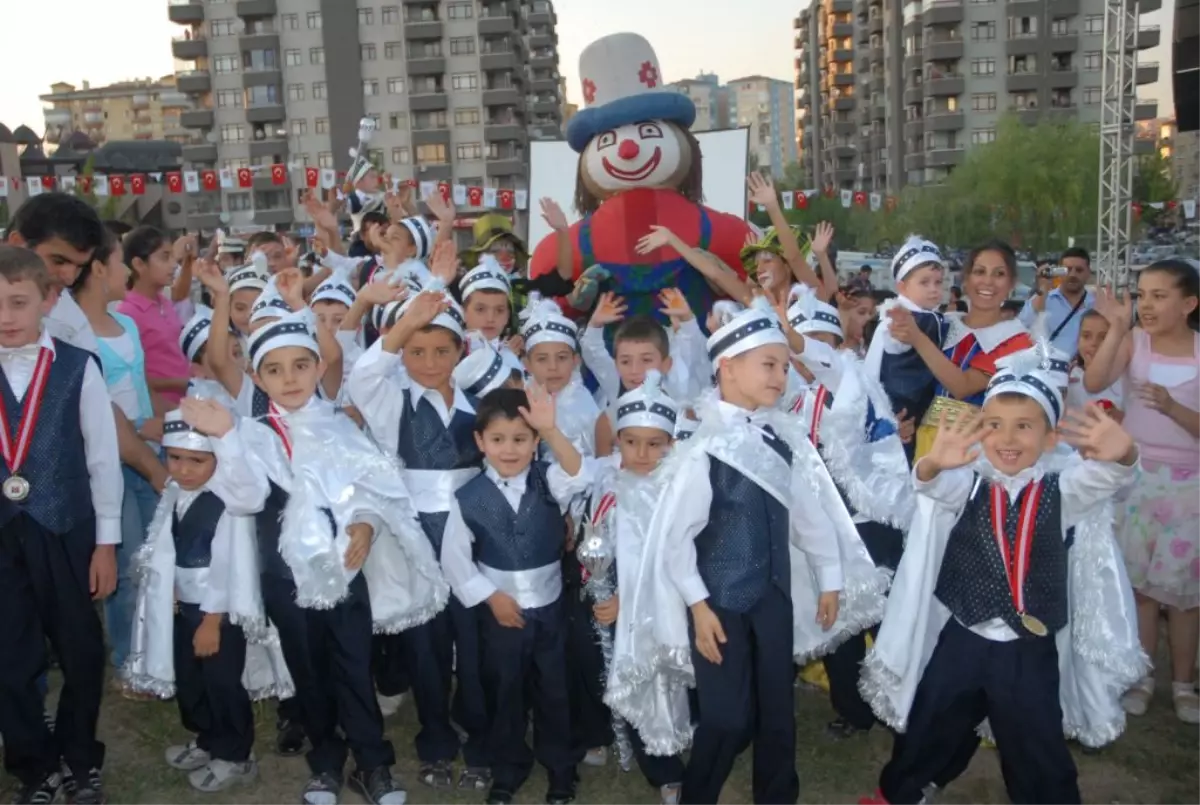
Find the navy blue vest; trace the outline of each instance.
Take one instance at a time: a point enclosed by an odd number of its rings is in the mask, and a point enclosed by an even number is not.
[[[790,599],[789,517],[788,508],[736,469],[710,456],[710,480],[712,499],[707,526],[695,537],[698,571],[709,592],[711,605],[736,612],[748,612],[774,584]],[[791,462],[791,450],[782,442],[773,445]]]
[[[534,462],[530,467],[518,511],[514,511],[494,481],[481,473],[455,492],[462,516],[475,538],[475,560],[496,570],[511,571],[533,570],[557,562],[562,558],[566,534],[566,522],[559,505],[551,493],[546,478],[546,463]]]
[[[894,412],[904,410],[919,423],[934,399],[937,382],[932,373],[915,349],[909,349],[900,354],[890,354],[885,351],[882,358],[880,373],[880,381],[889,398]],[[919,329],[936,344],[941,345],[944,339],[945,327],[943,318],[937,313],[920,311],[913,314]]]
[[[0,528],[23,511],[45,529],[56,534],[65,534],[94,516],[87,459],[80,418],[80,402],[83,379],[88,362],[95,357],[90,353],[54,338],[55,357],[51,365],[28,455],[18,474],[30,483],[29,497],[18,503],[0,496]],[[15,448],[22,408],[15,396],[4,372],[0,370],[0,389],[10,429],[10,439]],[[4,460],[0,457],[0,482],[12,474]]]
[[[423,398],[418,401],[415,410],[411,404],[411,391],[407,389],[403,393],[404,412],[399,433],[397,453],[407,469],[420,470],[449,470],[480,467],[483,457],[475,442],[474,435],[475,416],[452,407],[450,422],[447,428],[431,403]],[[469,396],[468,400],[473,408],[478,402]]]
[[[181,519],[176,510],[172,512],[172,533],[175,549],[175,565],[181,568],[207,568],[211,561],[211,546],[218,523],[226,507],[219,497],[210,491],[204,491],[194,499]]]
[[[995,618],[1001,618],[1021,637],[1034,637],[1021,623],[1013,600],[1000,551],[996,544],[991,519],[991,484],[982,478],[950,534],[935,589],[935,595],[962,624],[971,627]],[[1038,619],[1054,634],[1067,624],[1067,547],[1061,525],[1061,503],[1058,474],[1047,474],[1036,519],[1028,571],[1024,586],[1026,612]],[[1026,486],[1019,498],[1007,506],[1005,529],[1010,551],[1014,549],[1020,510],[1032,486]]]

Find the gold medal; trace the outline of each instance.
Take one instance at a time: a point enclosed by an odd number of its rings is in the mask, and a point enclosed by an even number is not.
[[[1039,637],[1044,637],[1048,635],[1048,629],[1040,620],[1033,616],[1023,612],[1020,616],[1023,626],[1031,633]]]
[[[27,480],[17,475],[13,475],[6,479],[0,488],[5,498],[13,502],[20,502],[26,499],[30,492],[30,485]]]

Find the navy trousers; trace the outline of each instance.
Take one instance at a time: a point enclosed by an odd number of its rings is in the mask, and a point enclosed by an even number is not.
[[[646,779],[652,786],[660,788],[667,785],[678,785],[682,782],[685,769],[681,755],[661,756],[647,754],[644,743],[636,730],[627,725],[627,729],[636,761],[640,770]]]
[[[502,627],[487,608],[480,609],[484,684],[491,718],[488,746],[492,757],[493,788],[515,793],[530,775],[535,759],[547,769],[550,791],[567,792],[573,791],[576,756],[572,750],[568,692],[564,670],[566,662],[566,632],[561,599],[553,604],[523,612],[525,623],[522,628]],[[534,746],[531,751],[526,741],[530,709],[533,713]]]
[[[723,661],[718,665],[706,660],[693,646],[699,716],[689,761],[684,774],[681,800],[686,803],[716,803],[737,756],[749,742],[753,742],[752,792],[755,803],[797,803],[800,784],[796,768],[794,699],[793,622],[791,601],[784,593],[773,587],[746,614],[714,607],[728,641],[720,647]]]
[[[990,641],[952,620],[946,625],[918,686],[909,716],[907,732],[894,743],[892,757],[881,773],[880,790],[890,803],[917,803],[922,797],[922,787],[946,774],[948,765],[963,766],[963,749],[978,746],[972,735],[982,719],[988,718],[997,746],[1008,797],[1014,803],[1080,803],[1076,768],[1063,732],[1059,692],[1058,652],[1054,636],[1021,638],[1005,642]]]
[[[95,739],[103,688],[106,659],[101,623],[89,589],[89,568],[95,545],[95,519],[88,519],[66,534],[52,534],[27,515],[20,514],[0,529],[0,646],[4,647],[0,668],[0,730],[5,742],[6,768],[26,784],[34,784],[59,769],[61,757],[76,777],[83,779],[90,769],[103,766],[104,745]],[[47,639],[57,655],[64,680],[52,733],[45,722],[40,680],[48,668]]]
[[[176,700],[184,728],[196,735],[197,745],[217,759],[238,763],[249,759],[254,739],[254,719],[249,695],[241,683],[246,657],[246,640],[242,629],[223,618],[220,628],[220,642],[217,654],[202,659],[194,654],[193,638],[204,617],[198,605],[181,603],[174,623],[174,662],[176,681]]]
[[[360,573],[350,584],[348,597],[330,610],[302,609],[295,602],[296,591],[293,581],[271,574],[262,574],[261,581],[265,611],[279,632],[282,652],[297,690],[292,707],[297,710],[312,747],[306,758],[313,774],[330,773],[341,778],[348,754],[352,752],[358,769],[367,770],[395,764],[392,744],[384,738],[383,718],[379,709],[370,672],[371,644],[373,625],[366,580]]]

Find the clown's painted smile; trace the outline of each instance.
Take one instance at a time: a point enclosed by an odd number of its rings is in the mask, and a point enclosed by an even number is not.
[[[640,167],[633,170],[623,170],[615,167],[605,156],[602,160],[604,171],[614,178],[623,181],[639,181],[648,177],[660,164],[662,156],[662,149],[656,146],[650,159]]]

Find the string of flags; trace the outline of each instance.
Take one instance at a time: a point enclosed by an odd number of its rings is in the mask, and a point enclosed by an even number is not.
[[[807,209],[811,199],[822,195],[826,198],[840,198],[841,205],[845,208],[868,206],[874,213],[882,210],[893,211],[897,205],[896,197],[877,192],[868,192],[859,190],[839,189],[829,186],[822,191],[817,189],[794,190],[785,190],[781,192],[781,203],[784,210]],[[766,208],[761,205],[755,205],[758,212],[764,212]]]
[[[1193,199],[1183,199],[1181,200],[1168,200],[1164,202],[1144,202],[1135,201],[1131,202],[1132,211],[1135,217],[1140,217],[1146,208],[1157,210],[1163,210],[1172,211],[1181,206],[1185,219],[1195,219],[1197,214],[1197,201]]]
[[[96,173],[80,175],[9,177],[0,176],[0,198],[6,198],[10,191],[17,192],[24,181],[28,195],[33,196],[58,189],[67,192],[93,193],[98,197],[140,196],[145,194],[148,184],[164,185],[168,194],[188,194],[254,188],[256,179],[269,177],[271,186],[280,187],[290,184],[293,170],[283,163],[269,166],[141,173],[119,175]],[[417,189],[421,200],[431,198],[435,193],[461,207],[526,210],[529,203],[528,190],[456,184],[444,181],[419,181],[393,178],[392,184],[393,191],[405,186]],[[339,190],[346,177],[345,172],[308,166],[294,169],[299,175],[298,185],[310,189]]]

